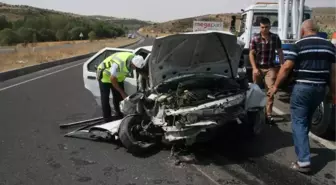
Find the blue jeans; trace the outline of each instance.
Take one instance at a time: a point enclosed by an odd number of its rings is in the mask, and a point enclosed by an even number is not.
[[[292,123],[293,139],[296,153],[298,157],[299,162],[306,162],[310,163],[310,146],[308,132],[309,134],[312,116],[316,109],[319,105],[324,99],[326,91],[326,87],[322,86],[312,86],[304,84],[295,84],[292,93],[290,103],[291,119]]]

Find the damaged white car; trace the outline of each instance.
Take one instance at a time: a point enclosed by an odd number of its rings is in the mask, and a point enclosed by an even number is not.
[[[210,131],[225,124],[243,124],[252,135],[258,133],[260,127],[265,121],[265,114],[264,109],[266,97],[257,85],[247,83],[247,79],[238,74],[238,66],[244,44],[237,40],[236,36],[228,32],[208,31],[179,34],[158,38],[154,42],[148,62],[149,72],[149,85],[144,92],[136,92],[121,102],[121,109],[126,116],[124,119],[92,127],[89,131],[94,135],[106,138],[117,136],[130,153],[136,153],[141,152],[161,142],[182,142],[189,145],[197,141],[199,135],[213,136]]]

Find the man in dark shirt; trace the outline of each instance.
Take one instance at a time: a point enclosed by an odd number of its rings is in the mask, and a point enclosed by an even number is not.
[[[255,34],[252,38],[250,44],[250,50],[249,57],[250,61],[253,71],[253,82],[261,86],[263,86],[264,81],[268,90],[269,90],[273,87],[276,77],[278,71],[280,67],[275,64],[275,55],[276,57],[275,51],[277,51],[279,56],[280,64],[284,62],[283,52],[281,48],[282,44],[280,39],[278,35],[270,32],[270,20],[267,18],[260,18],[260,33]],[[267,99],[266,111],[269,125],[274,123],[272,116],[272,112],[274,97],[272,96],[268,96]]]
[[[295,151],[298,157],[298,161],[292,163],[291,168],[303,172],[310,172],[310,150],[308,133],[309,133],[312,116],[318,106],[325,98],[327,91],[327,87],[329,83],[333,99],[335,99],[336,70],[335,66],[336,56],[336,50],[334,45],[329,41],[317,35],[317,28],[313,21],[310,19],[303,22],[301,32],[303,38],[297,41],[293,46],[286,57],[286,62],[282,66],[270,95],[272,96],[276,93],[280,83],[281,83],[293,69],[294,71],[295,84],[292,91],[290,103],[291,118]]]

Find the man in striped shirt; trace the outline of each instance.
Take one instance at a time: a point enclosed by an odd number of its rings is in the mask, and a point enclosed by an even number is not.
[[[310,152],[309,139],[308,135],[310,127],[312,115],[318,106],[325,98],[328,84],[334,99],[335,98],[336,68],[335,69],[336,53],[335,46],[329,41],[318,36],[316,24],[310,19],[303,22],[301,32],[302,38],[295,43],[285,58],[286,62],[281,68],[273,88],[269,96],[273,96],[276,92],[280,84],[293,69],[294,72],[295,84],[292,91],[290,103],[291,119],[292,123],[293,137],[295,147],[295,151],[298,157],[298,161],[292,163],[291,168],[303,172],[309,172],[311,163],[310,160]]]

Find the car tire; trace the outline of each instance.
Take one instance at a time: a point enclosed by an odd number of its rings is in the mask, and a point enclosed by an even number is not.
[[[335,109],[335,105],[333,105],[327,101],[327,97],[319,106],[315,111],[313,115],[313,118],[311,122],[311,132],[316,135],[320,137],[327,137],[332,136],[335,132],[335,114],[334,116]]]
[[[134,128],[134,126],[140,125],[142,120],[143,120],[143,117],[139,115],[129,115],[124,118],[121,123],[119,130],[119,138],[124,147],[126,148],[129,153],[136,154],[141,154],[145,153],[155,146],[156,146],[156,142],[154,141],[151,143],[138,140],[132,132],[132,128]]]

